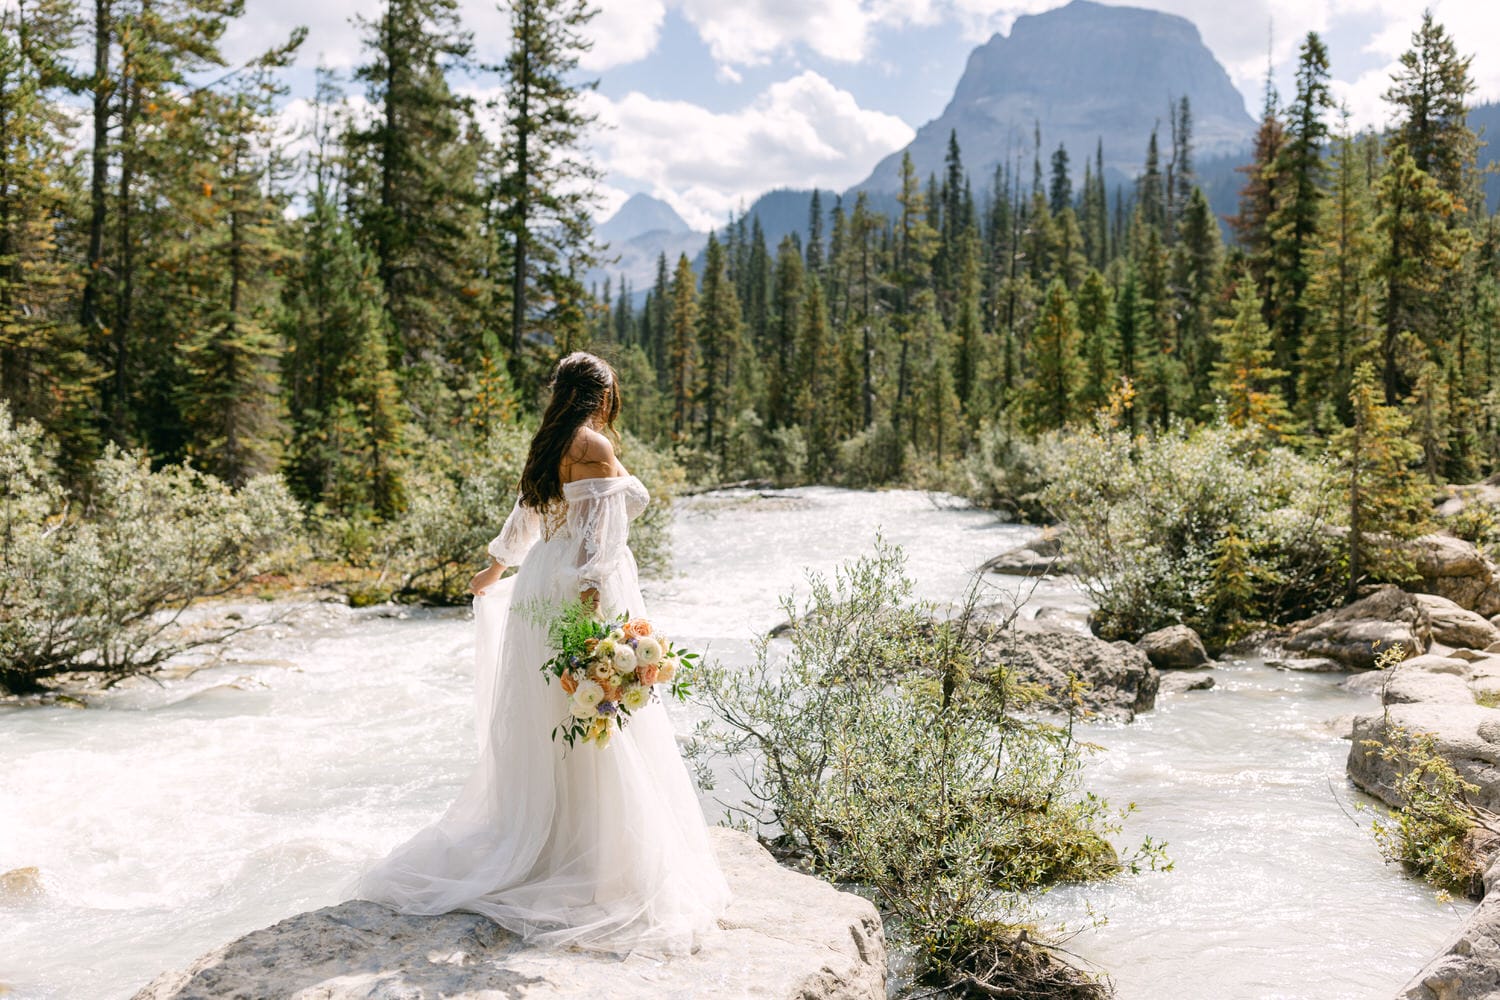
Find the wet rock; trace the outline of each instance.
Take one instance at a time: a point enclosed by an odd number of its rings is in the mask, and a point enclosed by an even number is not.
[[[1179,669],[1190,669],[1206,665],[1210,661],[1200,637],[1192,628],[1184,625],[1173,625],[1146,634],[1138,640],[1137,645],[1159,670]]]
[[[1431,641],[1427,613],[1413,596],[1394,586],[1384,586],[1348,606],[1325,612],[1296,625],[1282,641],[1283,647],[1294,652],[1337,660],[1352,669],[1372,669],[1380,653],[1398,644],[1411,656],[1425,652]]]
[[[45,893],[40,870],[32,865],[7,871],[0,875],[0,904],[13,904],[27,902],[41,897]]]
[[[1082,696],[1084,709],[1100,718],[1129,721],[1138,713],[1153,708],[1161,676],[1141,650],[1124,641],[1109,642],[1068,629],[1048,626],[1045,622],[1017,622],[1013,627],[1000,632],[983,645],[979,658],[981,667],[1006,666],[1016,680],[1039,684],[1056,699],[1068,689],[1070,674],[1087,683]]]
[[[1431,594],[1417,594],[1413,597],[1427,614],[1433,640],[1448,646],[1472,649],[1484,649],[1500,640],[1500,629],[1479,614],[1464,608],[1447,598]]]
[[[1295,657],[1293,658],[1278,658],[1266,660],[1266,665],[1279,670],[1311,672],[1336,672],[1348,670],[1347,666],[1335,660],[1324,657]]]
[[[301,914],[249,934],[204,956],[185,971],[164,975],[135,995],[135,1000],[178,1000],[237,997],[315,997],[324,1000],[380,998],[471,1000],[510,997],[544,1000],[603,997],[643,1000],[670,997],[734,1000],[752,996],[776,1000],[885,1000],[886,951],[881,921],[872,903],[817,879],[779,867],[753,839],[734,831],[719,828],[711,832],[734,898],[717,934],[695,953],[663,962],[577,951],[530,948],[483,916],[459,912],[433,917],[401,915],[369,901],[353,901]]]
[[[1189,691],[1212,689],[1215,685],[1215,679],[1211,674],[1203,673],[1174,672],[1162,674],[1160,681],[1159,695],[1177,694]]]
[[[1048,528],[1034,541],[1011,549],[992,558],[981,566],[981,572],[1030,576],[1068,572],[1068,567],[1062,556],[1061,535],[1055,528]]]

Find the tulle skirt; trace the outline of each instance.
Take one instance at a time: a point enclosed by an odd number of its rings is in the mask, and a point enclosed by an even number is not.
[[[662,955],[691,951],[716,925],[730,895],[709,844],[702,812],[663,706],[654,702],[636,712],[605,748],[552,740],[552,729],[567,716],[567,696],[539,668],[551,656],[543,625],[551,610],[578,595],[573,563],[578,544],[564,536],[535,545],[518,574],[475,599],[478,761],[459,796],[446,813],[360,877],[355,894],[412,914],[435,914],[458,910],[478,912],[536,944]],[[599,591],[605,613],[644,612],[634,564],[628,553]]]

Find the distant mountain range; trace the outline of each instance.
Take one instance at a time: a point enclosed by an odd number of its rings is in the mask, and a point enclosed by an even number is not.
[[[1164,129],[1170,100],[1189,97],[1196,180],[1221,218],[1235,212],[1244,177],[1236,168],[1247,162],[1255,126],[1242,97],[1189,20],[1155,11],[1075,0],[1062,8],[1018,18],[1008,36],[996,35],[973,52],[953,97],[940,116],[920,128],[910,146],[883,159],[867,179],[842,195],[849,209],[856,193],[865,192],[874,211],[893,212],[902,153],[910,152],[919,177],[941,176],[949,134],[956,131],[965,167],[981,197],[998,162],[1020,159],[1028,179],[1039,126],[1044,170],[1059,142],[1068,149],[1075,188],[1081,182],[1084,163],[1101,143],[1109,188],[1130,184],[1143,166],[1150,130]],[[638,193],[596,230],[620,260],[594,274],[600,284],[606,275],[625,275],[638,301],[654,279],[659,253],[673,261],[684,252],[698,266],[708,233],[695,233],[666,202]],[[746,211],[759,219],[771,250],[790,232],[806,233],[812,191],[777,189],[760,196]],[[1480,149],[1480,166],[1500,160],[1500,102],[1473,107],[1469,124],[1491,145]],[[1500,206],[1500,174],[1489,173],[1484,182],[1489,208]],[[821,191],[822,209],[831,210],[839,194]],[[1170,141],[1164,132],[1158,137],[1165,157]]]
[[[956,132],[966,168],[976,179],[988,179],[1000,162],[1019,163],[1029,175],[1038,129],[1043,166],[1060,143],[1068,149],[1076,183],[1101,142],[1106,172],[1121,182],[1139,171],[1152,128],[1160,128],[1163,152],[1170,147],[1166,132],[1169,108],[1185,95],[1190,100],[1193,149],[1204,158],[1240,153],[1250,145],[1256,126],[1229,75],[1204,44],[1195,25],[1183,17],[1150,10],[1075,0],[1062,8],[1017,18],[1009,35],[996,35],[972,53],[952,99],[941,115],[921,128],[909,146],[886,157],[857,189],[897,191],[901,156],[910,153],[919,177],[942,172],[950,134]]]

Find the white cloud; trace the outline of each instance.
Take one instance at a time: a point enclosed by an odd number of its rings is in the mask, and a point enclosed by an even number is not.
[[[594,72],[638,61],[651,54],[656,49],[665,12],[663,0],[599,0],[597,13],[588,26],[587,35],[594,45],[581,61],[582,68]]]
[[[907,144],[915,134],[910,126],[894,116],[860,107],[854,96],[811,70],[771,86],[745,109],[719,114],[689,102],[659,100],[634,92],[617,101],[594,95],[601,122],[611,126],[597,138],[599,159],[616,183],[627,179],[666,199],[697,229],[721,224],[728,214],[768,189],[783,186],[844,188],[862,179],[879,158]]]

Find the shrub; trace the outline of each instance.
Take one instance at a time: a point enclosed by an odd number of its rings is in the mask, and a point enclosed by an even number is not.
[[[1104,638],[1134,638],[1159,627],[1182,622],[1198,630],[1212,647],[1222,646],[1260,622],[1283,623],[1320,611],[1338,596],[1344,545],[1333,524],[1338,509],[1327,467],[1282,448],[1266,448],[1257,436],[1218,423],[1193,430],[1180,426],[1138,437],[1102,422],[1091,429],[1077,431],[1059,442],[1053,483],[1043,490],[1043,501],[1063,523],[1063,542],[1070,561],[1095,604],[1094,627]]]
[[[269,555],[297,539],[300,513],[281,480],[273,477],[256,478],[237,492],[216,478],[184,465],[152,470],[144,458],[111,448],[92,467],[92,491],[83,505],[67,497],[59,481],[48,444],[35,424],[14,425],[7,408],[0,404],[0,685],[12,691],[37,690],[47,678],[74,670],[101,674],[110,682],[148,671],[173,655],[222,640],[245,626],[181,625],[181,615],[196,600],[228,593],[266,565]]]
[[[950,491],[966,497],[980,507],[1003,511],[1013,518],[1033,522],[1046,522],[1052,517],[1041,501],[1042,492],[1055,473],[1059,436],[1052,432],[1036,438],[1021,437],[998,424],[986,423],[977,432],[973,447],[966,453]]]
[[[1102,835],[1115,829],[1106,804],[1080,790],[1083,748],[1068,728],[1015,717],[1002,708],[1008,696],[1002,683],[970,681],[987,630],[1004,626],[979,621],[971,601],[954,619],[936,620],[932,608],[913,599],[901,550],[883,545],[838,571],[833,580],[811,576],[811,597],[803,607],[786,597],[782,605],[793,625],[785,651],[763,639],[749,668],[706,665],[697,680],[717,719],[700,726],[689,752],[711,785],[710,762],[724,759],[747,793],[735,812],[767,833],[772,848],[800,859],[830,879],[867,885],[892,921],[892,933],[915,947],[921,981],[962,994],[1012,995],[987,991],[1027,983],[1030,996],[1100,996],[1103,988],[1038,950],[1020,923],[1027,910],[1023,893],[1058,881],[1117,872],[1121,863]],[[1155,861],[1154,847],[1127,862]]]
[[[370,546],[366,559],[382,571],[375,582],[364,581],[350,591],[351,601],[365,604],[384,597],[387,588],[403,599],[451,605],[467,600],[467,585],[472,574],[484,564],[486,544],[497,534],[514,503],[532,432],[529,426],[510,423],[493,432],[483,447],[456,452],[436,452],[437,459],[417,464],[407,474],[409,505],[393,520],[368,533],[356,522],[338,521],[326,526],[325,535],[351,556],[357,556],[360,547]],[[670,506],[684,480],[683,472],[670,458],[626,434],[620,452],[621,459],[653,493],[653,502],[631,528],[631,547],[642,566],[664,565],[669,556]]]

